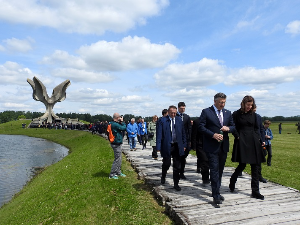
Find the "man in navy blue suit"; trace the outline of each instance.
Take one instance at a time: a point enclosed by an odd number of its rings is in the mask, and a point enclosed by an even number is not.
[[[217,93],[214,97],[214,105],[208,108],[202,110],[200,117],[199,127],[199,131],[203,134],[203,150],[205,151],[209,161],[210,175],[212,191],[212,196],[215,204],[221,204],[225,200],[219,191],[221,184],[221,180],[227,156],[229,149],[229,140],[228,133],[234,131],[235,128],[231,113],[229,110],[224,109],[226,101],[226,95],[222,93]]]
[[[179,186],[181,163],[181,159],[184,155],[184,152],[186,148],[186,137],[183,124],[181,118],[176,116],[177,110],[176,106],[170,106],[168,110],[168,116],[162,117],[158,122],[157,126],[156,141],[156,145],[157,151],[160,151],[163,158],[162,172],[161,183],[164,185],[167,172],[171,164],[171,156],[173,159],[173,176],[174,186],[175,190],[180,191],[181,189]]]

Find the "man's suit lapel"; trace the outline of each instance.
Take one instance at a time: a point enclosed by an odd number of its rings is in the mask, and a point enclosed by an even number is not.
[[[216,114],[215,110],[213,106],[210,107],[211,113],[216,123],[220,125],[221,126],[218,116]]]

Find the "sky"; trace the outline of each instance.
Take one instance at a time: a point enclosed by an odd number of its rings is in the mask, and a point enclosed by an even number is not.
[[[44,84],[50,98],[54,87],[69,79],[71,84],[66,91],[66,99],[54,106],[54,113],[68,112],[112,115],[115,112],[140,116],[160,116],[163,109],[182,101],[186,103],[186,113],[193,117],[200,116],[202,109],[213,105],[213,96],[220,91],[227,95],[226,109],[233,111],[239,109],[242,98],[246,95],[254,96],[257,106],[257,112],[262,116],[300,116],[300,0],[283,1],[279,0],[208,0],[118,0],[85,0],[62,1],[58,0],[0,0],[0,113],[7,110],[20,111],[45,112],[44,104],[32,98],[32,89],[27,80],[36,77]]]

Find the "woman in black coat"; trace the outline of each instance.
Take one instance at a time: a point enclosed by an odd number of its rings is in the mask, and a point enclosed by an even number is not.
[[[229,187],[231,192],[233,192],[235,188],[235,184],[237,180],[238,176],[245,168],[248,162],[251,166],[251,179],[252,197],[263,200],[264,196],[260,194],[259,189],[259,177],[258,170],[260,163],[264,161],[264,157],[262,149],[263,144],[261,140],[255,110],[256,107],[254,98],[250,96],[245,96],[241,103],[241,108],[232,114],[236,129],[236,130],[233,134],[235,137],[232,156],[232,162],[239,162],[239,164],[235,171],[232,175],[230,181]]]

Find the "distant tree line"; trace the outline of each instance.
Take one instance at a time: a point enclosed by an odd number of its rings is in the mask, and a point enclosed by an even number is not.
[[[276,122],[292,121],[300,121],[300,116],[285,117],[281,116],[270,117],[262,116],[262,121],[266,120],[270,120],[270,121],[274,122],[278,121]]]
[[[3,111],[5,112],[0,112],[0,123],[4,123],[15,120],[22,119],[32,119],[40,117],[45,113],[38,112],[22,111]],[[112,116],[104,114],[91,115],[88,113],[57,113],[56,115],[60,117],[67,118],[75,119],[77,118],[80,120],[85,121],[91,123],[95,123],[99,121],[112,121]],[[300,116],[285,117],[281,116],[270,117],[262,116],[262,120],[269,120],[273,122],[278,121],[282,122],[287,121],[300,121]],[[132,119],[130,118],[135,118],[136,122],[139,118],[143,118],[141,116],[137,116],[130,114],[125,114],[123,115],[124,121],[128,122]],[[147,116],[149,117],[144,117],[145,121],[148,122],[152,121],[152,116]],[[191,117],[192,121],[193,120],[197,119],[197,117]]]
[[[34,112],[26,111],[28,112],[22,111],[3,111],[5,112],[0,112],[0,123],[4,123],[20,119],[31,119],[29,120],[40,117],[45,113],[38,112]],[[95,123],[99,121],[108,121],[108,122],[112,121],[112,116],[104,114],[91,115],[88,113],[83,113],[85,114],[79,113],[56,113],[57,116],[64,118],[78,119],[84,121],[91,123]],[[131,114],[125,114],[123,115],[124,121],[128,122],[132,119],[130,118],[135,118],[137,122],[137,120],[142,117],[140,116],[135,116]],[[152,116],[150,117],[145,117],[145,121],[148,122],[152,121]]]

